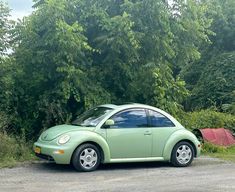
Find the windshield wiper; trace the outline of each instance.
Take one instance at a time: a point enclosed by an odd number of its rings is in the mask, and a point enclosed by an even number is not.
[[[84,125],[75,123],[71,123],[71,125],[79,126],[84,127],[95,127],[95,125]]]
[[[89,127],[95,127],[95,125],[82,125],[80,126]]]
[[[73,123],[71,123],[71,125],[79,126],[83,126],[81,124]]]

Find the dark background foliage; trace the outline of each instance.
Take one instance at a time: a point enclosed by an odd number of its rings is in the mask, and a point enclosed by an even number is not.
[[[135,102],[149,104],[163,109],[175,116],[188,128],[197,127],[216,126],[234,127],[234,116],[229,114],[235,114],[235,82],[235,0],[205,0],[201,1],[191,0],[175,0],[170,4],[162,0],[59,0],[35,0],[35,10],[31,15],[15,23],[9,19],[9,8],[0,0],[0,116],[1,120],[0,129],[5,132],[16,134],[23,134],[28,139],[32,139],[44,129],[59,123],[68,123],[79,114],[92,106],[105,103],[116,103]],[[206,116],[209,123],[194,123]],[[190,113],[184,111],[203,110],[201,109],[210,109],[211,113],[206,111]],[[217,117],[222,117],[219,124],[210,120]]]

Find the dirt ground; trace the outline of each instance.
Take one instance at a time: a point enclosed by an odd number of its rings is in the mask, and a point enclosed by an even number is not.
[[[143,163],[121,164],[113,164],[101,165],[97,171],[88,173],[81,173],[77,172],[70,166],[64,166],[43,162],[38,162],[30,164],[21,165],[17,167],[0,169],[0,192],[25,192],[23,191],[35,192],[39,191],[52,192],[107,192],[113,191],[118,192],[133,192],[137,191],[144,192],[160,192],[164,191],[195,192],[235,192],[235,164],[208,157],[200,157],[199,159],[195,159],[192,165],[186,168],[176,168],[167,163]]]

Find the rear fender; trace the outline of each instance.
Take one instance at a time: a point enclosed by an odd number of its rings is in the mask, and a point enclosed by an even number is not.
[[[171,154],[174,147],[178,142],[185,140],[187,140],[194,144],[194,148],[196,149],[196,146],[201,143],[199,143],[195,135],[189,131],[185,129],[181,130],[179,130],[173,133],[168,140],[164,148],[163,155],[164,160],[169,161],[171,160]],[[196,153],[198,152],[196,151],[195,151]]]

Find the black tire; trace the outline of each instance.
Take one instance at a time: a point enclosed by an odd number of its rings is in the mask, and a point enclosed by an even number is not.
[[[172,151],[171,158],[171,163],[174,165],[172,166],[181,167],[185,167],[189,166],[192,162],[195,154],[193,146],[188,142],[183,141],[178,143],[174,146],[174,147]]]
[[[101,161],[101,155],[100,151],[95,145],[87,143],[88,144],[83,144],[76,149],[73,154],[72,159],[72,164],[77,171],[89,172],[92,171],[96,170],[99,165]]]

